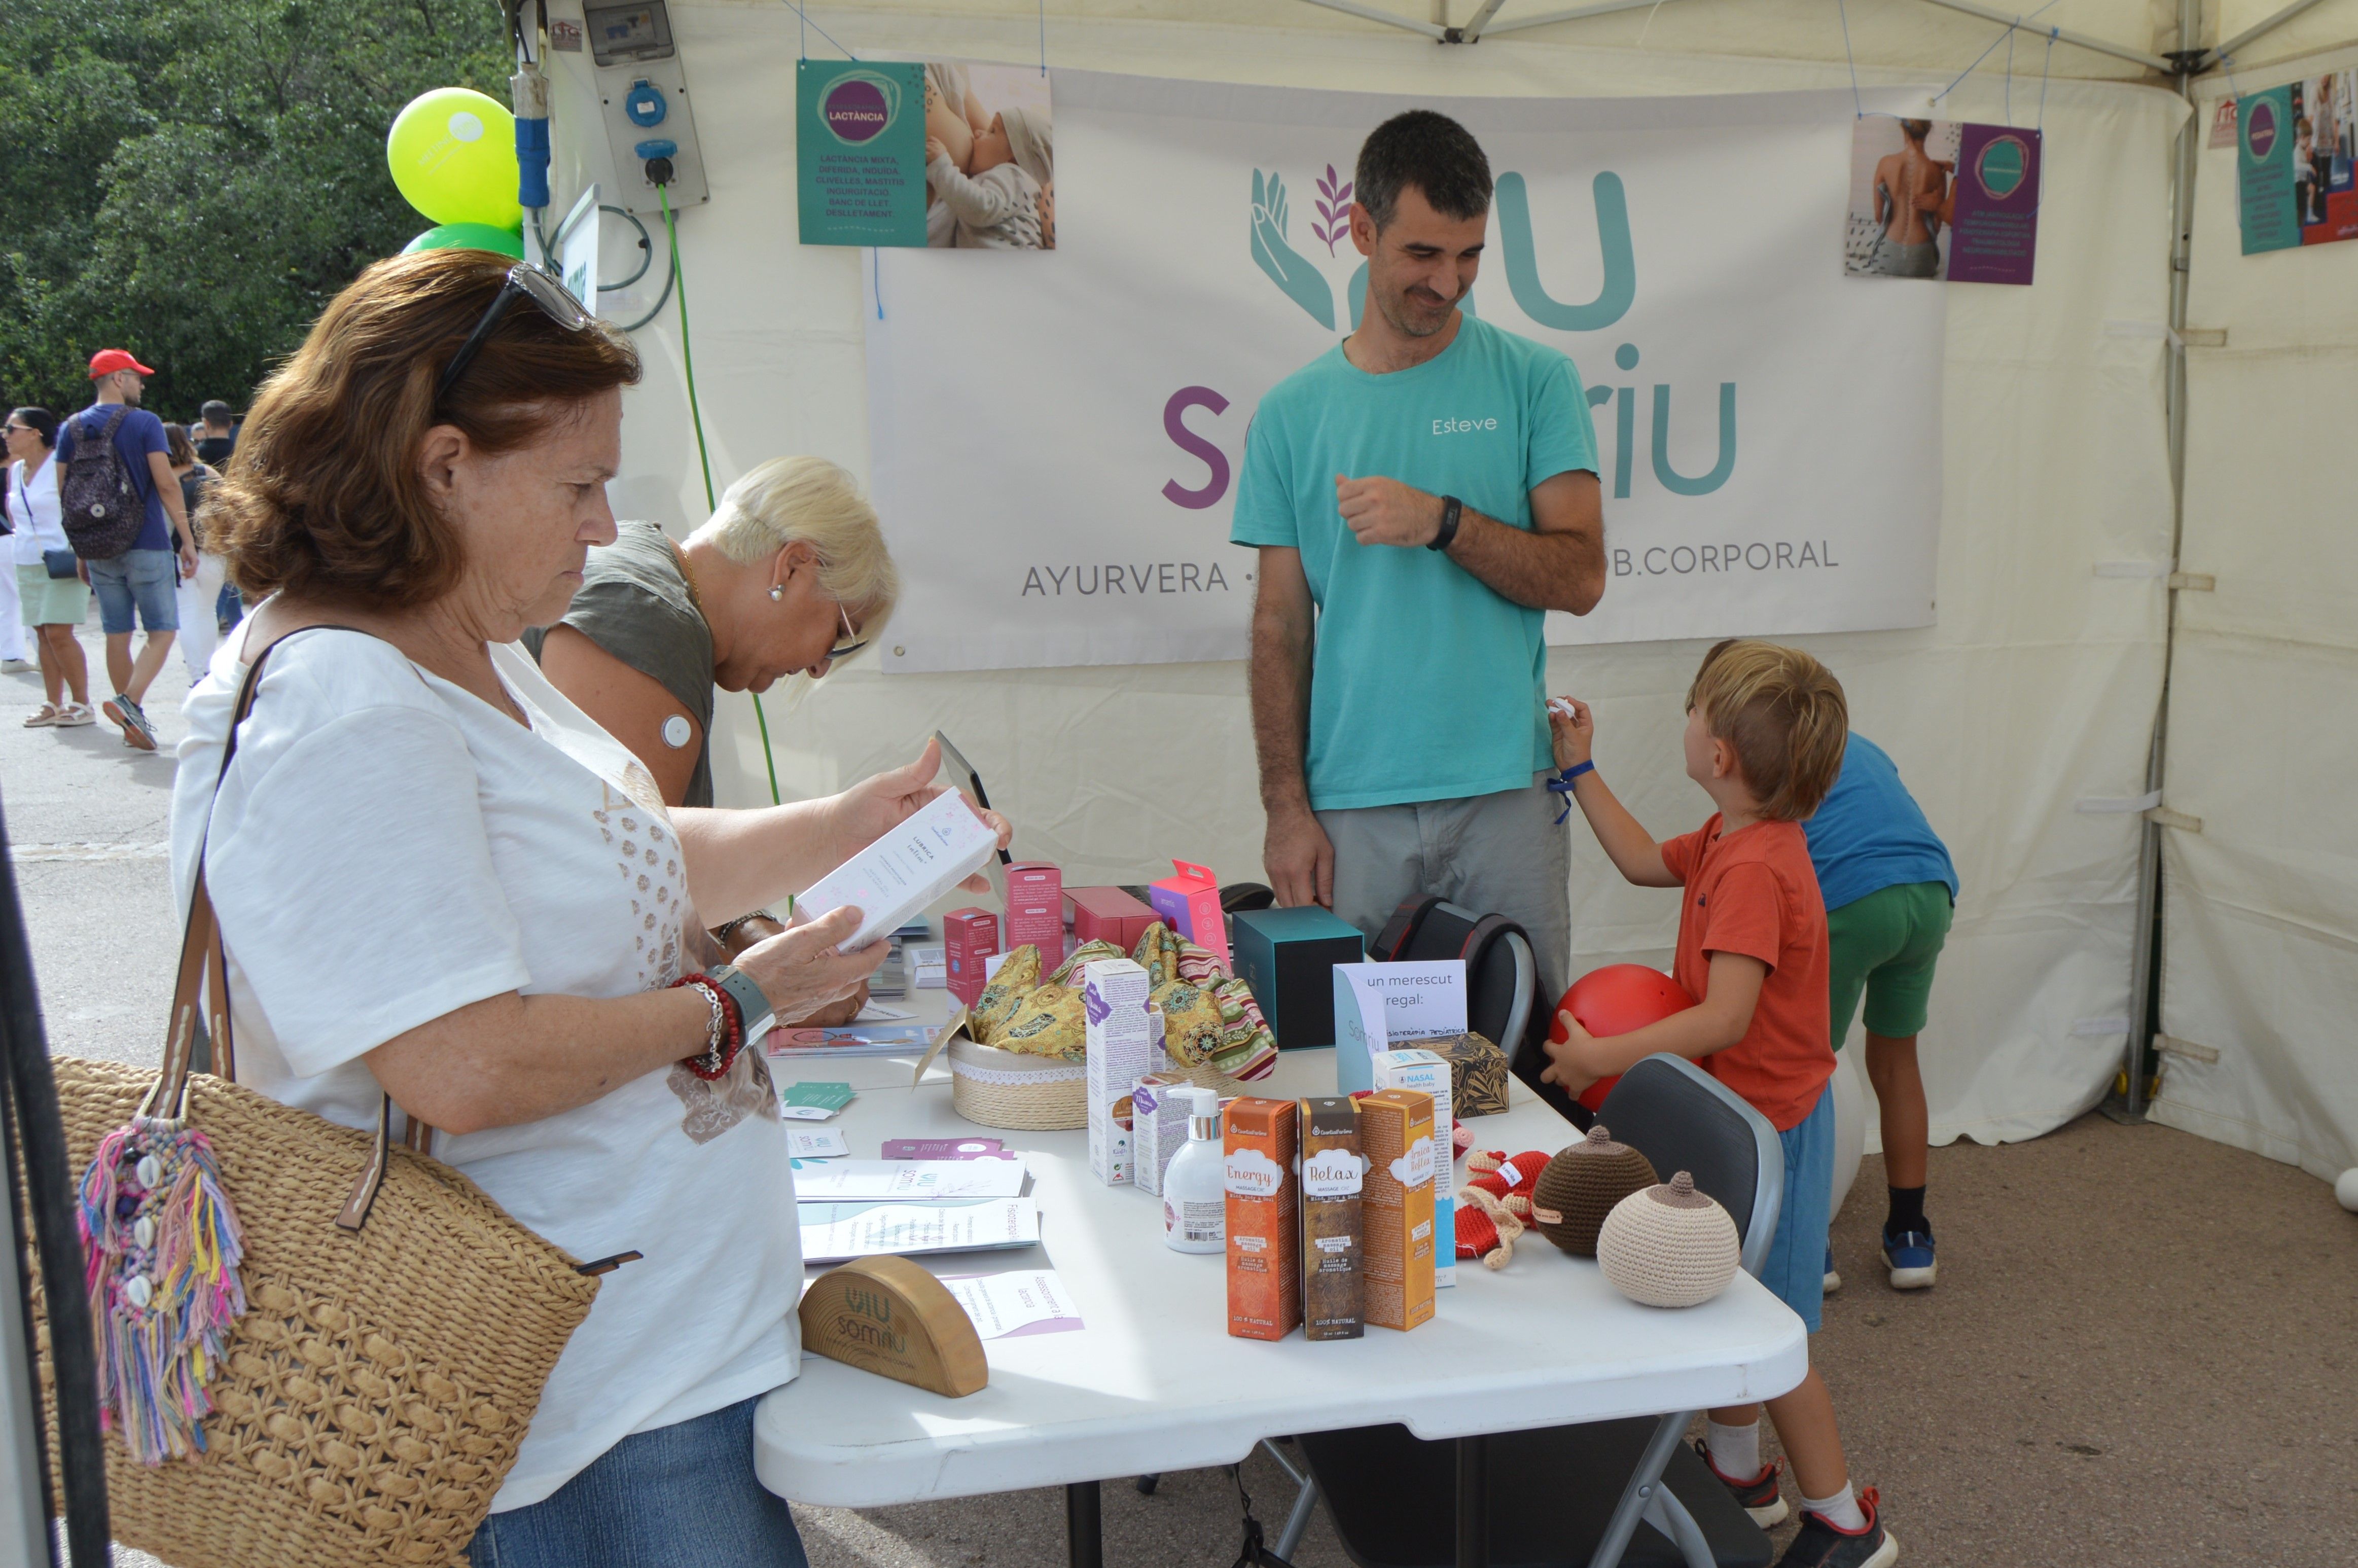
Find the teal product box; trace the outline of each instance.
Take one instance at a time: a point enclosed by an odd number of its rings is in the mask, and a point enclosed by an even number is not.
[[[1248,981],[1281,1049],[1324,1047],[1336,1043],[1335,997],[1331,971],[1336,964],[1358,964],[1365,957],[1362,933],[1322,906],[1242,911],[1233,916],[1231,939],[1234,973]]]

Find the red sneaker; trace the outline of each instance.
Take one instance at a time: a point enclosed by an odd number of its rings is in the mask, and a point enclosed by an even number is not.
[[[1879,1497],[1877,1489],[1870,1487],[1856,1496],[1866,1524],[1858,1530],[1844,1530],[1816,1512],[1803,1509],[1801,1529],[1779,1563],[1779,1568],[1889,1568],[1898,1561],[1899,1552],[1896,1540],[1884,1529],[1879,1515]]]
[[[1718,1470],[1710,1454],[1707,1444],[1698,1439],[1694,1450],[1711,1474],[1725,1487],[1756,1524],[1765,1530],[1784,1520],[1789,1515],[1789,1506],[1780,1495],[1779,1465],[1771,1461],[1758,1475],[1746,1481],[1732,1477]]]

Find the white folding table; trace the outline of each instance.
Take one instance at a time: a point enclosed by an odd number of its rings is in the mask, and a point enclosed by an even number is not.
[[[1461,1261],[1455,1288],[1438,1292],[1435,1319],[1407,1334],[1372,1326],[1356,1342],[1253,1341],[1226,1334],[1224,1259],[1173,1252],[1162,1243],[1159,1199],[1130,1185],[1105,1186],[1090,1177],[1085,1131],[993,1133],[1027,1155],[1042,1220],[1039,1248],[917,1258],[937,1274],[979,1274],[1053,1265],[1087,1326],[1080,1331],[989,1340],[990,1386],[964,1399],[949,1399],[806,1354],[797,1379],[763,1399],[755,1427],[757,1475],[773,1492],[810,1505],[870,1507],[1064,1485],[1074,1568],[1098,1568],[1098,1488],[1099,1479],[1240,1463],[1262,1438],[1400,1422],[1422,1439],[1458,1439],[1460,1564],[1487,1563],[1487,1466],[1480,1437],[1488,1433],[1752,1402],[1792,1389],[1807,1372],[1807,1337],[1799,1318],[1747,1274],[1709,1303],[1676,1312],[1640,1307],[1617,1293],[1594,1265],[1528,1235],[1502,1271]],[[859,1096],[838,1117],[855,1157],[874,1158],[883,1138],[971,1136],[981,1130],[952,1111],[948,1075],[937,1065],[913,1088],[914,1058],[795,1062],[783,1078],[851,1082]],[[1478,1148],[1554,1152],[1577,1133],[1519,1082],[1507,1114],[1469,1121]],[[1257,1091],[1279,1097],[1334,1093],[1332,1051],[1288,1051]]]

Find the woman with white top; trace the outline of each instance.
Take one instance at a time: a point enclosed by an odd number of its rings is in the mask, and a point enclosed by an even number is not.
[[[257,605],[191,696],[172,816],[173,868],[185,898],[200,852],[225,946],[241,1083],[349,1127],[374,1127],[381,1094],[434,1130],[433,1153],[471,1177],[519,1222],[579,1259],[644,1254],[611,1273],[555,1367],[518,1455],[468,1551],[476,1568],[683,1568],[687,1563],[801,1568],[806,1561],[786,1505],[753,1476],[754,1401],[797,1374],[801,1262],[787,1139],[756,1038],[770,1014],[794,1018],[849,993],[882,961],[885,944],[839,953],[860,915],[841,908],[745,949],[733,965],[705,961],[702,931],[801,890],[935,797],[936,754],[827,798],[754,811],[667,809],[647,768],[549,683],[516,639],[561,617],[591,548],[617,536],[604,489],[620,461],[621,389],[639,374],[633,348],[544,274],[486,252],[447,248],[379,261],[338,296],[258,397],[242,431],[238,461],[207,498],[207,539]],[[251,713],[215,791],[237,688],[266,654]]]
[[[73,630],[87,619],[91,590],[74,562],[62,525],[54,449],[59,421],[49,410],[30,406],[13,409],[5,424],[8,464],[5,478],[16,590],[22,624],[32,629],[37,643],[46,697],[44,704],[22,722],[27,728],[93,725],[97,715],[88,702],[87,661]],[[53,575],[52,564],[68,568],[62,576]]]

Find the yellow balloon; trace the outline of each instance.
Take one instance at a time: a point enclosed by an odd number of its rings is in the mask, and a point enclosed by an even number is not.
[[[406,105],[394,122],[387,137],[387,159],[395,185],[414,208],[437,224],[471,222],[513,231],[521,222],[514,119],[509,110],[481,92],[461,88],[442,88],[424,93]]]

